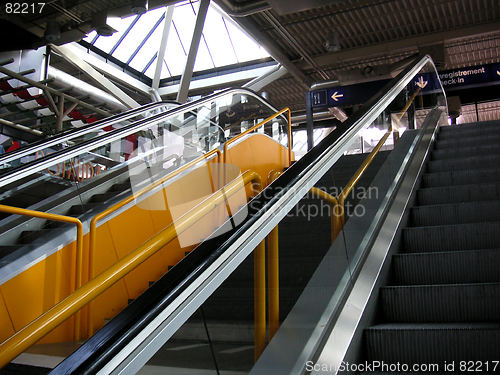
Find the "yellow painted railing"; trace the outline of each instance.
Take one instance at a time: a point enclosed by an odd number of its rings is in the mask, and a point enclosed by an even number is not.
[[[102,212],[93,217],[90,223],[89,244],[89,280],[93,279],[95,275],[95,251],[97,240],[97,223],[104,218],[147,193],[160,186],[167,181],[180,174],[202,161],[210,158],[216,155],[218,163],[220,163],[221,157],[221,151],[218,149],[214,149],[188,163],[159,180],[128,197]],[[88,307],[88,332],[89,337],[93,335],[94,326],[93,315],[93,302],[91,302]],[[215,186],[217,190],[220,186]]]
[[[254,249],[254,344],[254,358],[256,363],[265,349],[267,338],[270,342],[279,328],[279,249],[278,226],[276,226],[269,234],[267,238],[268,252],[268,270],[267,274],[268,278],[268,284],[267,288],[268,292],[268,326],[266,323],[266,278],[265,267],[266,263],[265,252],[265,239]],[[267,184],[269,184],[281,175],[283,172],[274,170],[269,173],[267,180]],[[267,325],[270,329],[267,331]]]
[[[385,143],[388,138],[393,131],[392,124],[387,131],[367,157],[360,167],[337,198],[315,187],[311,188],[310,190],[313,195],[328,202],[332,207],[331,220],[332,243],[341,231],[344,225],[344,218],[345,211],[344,206],[345,200],[361,177]],[[420,86],[408,101],[397,117],[397,121],[399,122],[421,90]]]
[[[77,312],[88,303],[101,294],[130,272],[149,258],[175,238],[219,205],[223,203],[231,196],[251,182],[258,185],[260,190],[262,185],[262,181],[259,175],[252,171],[247,171],[224,187],[207,198],[160,232],[91,280],[15,334],[0,345],[0,369],[5,365]]]
[[[76,249],[75,278],[75,286],[74,291],[81,287],[82,279],[83,242],[83,226],[80,220],[76,218],[67,216],[36,211],[20,208],[2,205],[0,205],[0,212],[19,215],[34,217],[49,220],[73,224],[76,225],[77,232]],[[80,311],[78,311],[75,318],[74,333],[75,340],[80,340]]]
[[[223,154],[223,164],[226,165],[227,161],[227,152],[229,145],[235,142],[244,136],[250,133],[263,126],[270,121],[276,118],[286,112],[287,114],[287,123],[288,151],[288,165],[291,166],[292,156],[292,147],[293,145],[291,133],[291,111],[288,107],[282,110],[269,117],[252,127],[232,138],[224,143]],[[225,182],[225,175],[224,180]]]

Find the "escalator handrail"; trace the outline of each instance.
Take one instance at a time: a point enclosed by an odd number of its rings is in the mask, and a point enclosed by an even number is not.
[[[163,101],[161,102],[155,102],[114,115],[85,126],[60,133],[54,136],[31,143],[26,146],[10,152],[2,154],[0,157],[0,164],[2,164],[31,155],[37,151],[43,149],[62,143],[66,142],[74,138],[82,136],[89,133],[117,123],[139,115],[145,112],[161,108],[170,105],[181,105],[174,101]]]
[[[257,185],[256,189],[260,191],[263,182],[260,177],[255,171],[247,171],[208,197],[150,239],[112,265],[50,309],[45,312],[33,321],[0,344],[0,368],[3,367],[73,315],[94,299],[112,286],[126,275],[144,262],[219,205],[225,202],[233,195],[250,183]]]
[[[197,158],[177,169],[171,173],[150,185],[144,188],[138,192],[133,194],[96,215],[90,220],[89,237],[89,275],[88,279],[91,280],[95,277],[95,252],[97,240],[97,222],[110,215],[126,205],[136,200],[140,197],[175,177],[194,166],[203,161],[207,162],[211,158],[215,155],[217,158],[217,163],[221,163],[221,151],[217,148],[216,148]],[[89,336],[93,335],[93,312],[92,301],[89,306],[87,321],[88,321],[88,326]]]
[[[159,114],[143,119],[137,121],[129,125],[114,130],[67,148],[63,149],[29,162],[21,166],[14,168],[7,174],[0,177],[0,187],[1,187],[62,162],[109,143],[116,139],[120,139],[130,134],[137,132],[143,128],[168,118],[174,116],[194,110],[204,103],[232,93],[239,93],[252,96],[268,106],[273,113],[279,111],[257,94],[249,89],[235,88],[230,88],[192,102],[187,103]]]
[[[54,375],[80,373],[107,373],[119,368],[134,371],[142,367],[155,350],[162,346],[166,336],[171,335],[190,315],[182,313],[185,308],[191,315],[251,252],[253,247],[264,238],[341,156],[355,135],[374,120],[380,111],[393,101],[396,97],[427,64],[432,64],[431,58],[427,55],[417,59],[392,80],[360,109],[294,164],[254,199],[248,207],[250,214],[232,231],[220,230],[196,248],[171,270],[161,278],[50,373]],[[158,338],[157,330],[161,330],[162,337]]]

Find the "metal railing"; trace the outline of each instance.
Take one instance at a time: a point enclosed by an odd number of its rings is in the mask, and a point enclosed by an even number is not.
[[[105,332],[97,333],[91,342],[77,350],[67,361],[67,366],[73,369],[90,365],[105,374],[125,368],[130,371],[138,371],[152,356],[185,322],[251,253],[255,248],[311,189],[344,153],[352,142],[353,137],[377,118],[428,63],[433,63],[427,55],[409,66],[347,121],[339,126],[337,131],[330,134],[319,144],[289,168],[286,173],[269,186],[268,194],[259,194],[250,205],[252,213],[227,237],[203,243],[193,252],[201,255],[174,274],[167,273],[158,288],[143,296],[138,297],[137,303],[143,298],[150,304],[139,311],[122,311],[123,317],[134,321],[122,332],[110,335],[110,331],[116,332],[121,322],[117,321]],[[99,343],[99,354],[97,359],[93,348]]]
[[[20,167],[16,167],[8,174],[0,177],[0,186],[4,186],[17,180],[43,170],[64,161],[103,146],[114,140],[122,138],[171,117],[195,110],[203,103],[232,93],[250,96],[262,101],[262,98],[252,91],[244,89],[228,89],[199,100],[187,103],[181,106],[153,116],[135,122],[122,128],[114,130],[95,138],[45,156],[36,160],[31,161]],[[268,107],[273,112],[277,111],[267,103],[261,102]]]
[[[82,273],[83,251],[83,226],[80,220],[76,218],[67,216],[42,212],[20,208],[0,205],[0,212],[26,216],[67,223],[76,225],[77,232],[76,241],[75,283],[74,291],[81,287],[82,283]],[[75,340],[80,340],[80,312],[78,311],[75,319],[74,330],[74,336]]]
[[[221,157],[221,151],[218,149],[214,149],[188,163],[159,180],[128,197],[102,212],[94,216],[90,222],[89,245],[89,280],[93,279],[95,275],[95,251],[97,239],[97,222],[149,192],[188,169],[203,161],[216,156],[219,164]],[[89,337],[93,335],[94,326],[93,317],[93,302],[89,303],[88,320],[88,332]],[[219,186],[215,188],[218,190]]]
[[[259,175],[252,171],[247,171],[240,176],[207,198],[160,232],[91,280],[53,307],[9,338],[0,345],[0,369],[74,314],[130,272],[137,267],[211,211],[217,206],[223,203],[231,196],[251,182],[258,185],[259,192],[262,185],[262,181]]]

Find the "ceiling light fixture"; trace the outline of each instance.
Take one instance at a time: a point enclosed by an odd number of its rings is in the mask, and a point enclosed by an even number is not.
[[[148,8],[148,0],[132,0],[132,9],[133,13],[138,14],[136,15],[141,15],[147,12]]]
[[[61,26],[58,21],[53,20],[51,20],[47,22],[46,27],[44,34],[45,39],[50,42],[52,43],[59,39],[60,38],[61,30]]]

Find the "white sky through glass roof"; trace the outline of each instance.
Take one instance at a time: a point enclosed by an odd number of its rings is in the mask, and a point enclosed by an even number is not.
[[[238,27],[229,19],[224,18],[220,9],[210,4],[194,68],[195,71],[217,68],[232,64],[256,60],[270,55],[253,41]],[[141,16],[111,55],[126,64],[139,46],[141,50],[130,61],[130,67],[142,72],[146,69],[145,73],[148,77],[153,78],[157,59],[147,68],[147,65],[159,50],[164,24],[164,20],[160,23],[154,32],[147,38],[153,27],[165,13],[166,7],[149,11]],[[175,8],[167,42],[164,62],[160,78],[167,78],[182,74],[189,49],[198,9],[198,1],[186,1],[177,4]],[[133,15],[124,19],[108,18],[107,24],[119,31],[108,37],[98,37],[94,44],[98,48],[107,53],[111,51],[137,16]],[[94,40],[96,33],[92,32],[84,40],[90,43]]]

